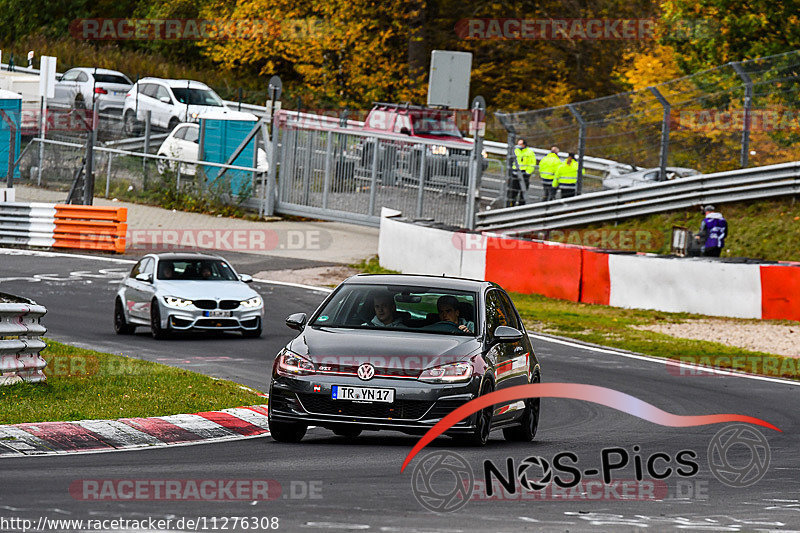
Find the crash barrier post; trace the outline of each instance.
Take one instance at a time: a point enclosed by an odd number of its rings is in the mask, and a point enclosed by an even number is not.
[[[47,311],[45,307],[37,304],[31,300],[6,294],[0,292],[0,386],[19,383],[23,381],[31,383],[43,382],[47,379],[43,371],[47,363],[39,353],[47,346],[40,338],[47,331],[41,323],[41,318]]]
[[[576,302],[672,312],[687,312],[715,316],[742,318],[800,320],[800,264],[785,263],[729,262],[706,258],[680,258],[610,251],[584,246],[544,241],[517,239],[497,234],[456,232],[402,220],[399,214],[385,211],[382,216],[379,243],[380,266],[411,274],[445,275],[494,281],[510,291],[547,296]]]
[[[127,208],[40,203],[0,203],[0,244],[11,244],[27,246],[80,249],[125,253],[127,222]]]

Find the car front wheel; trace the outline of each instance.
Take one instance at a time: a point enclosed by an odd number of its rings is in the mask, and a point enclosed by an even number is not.
[[[124,114],[124,129],[126,134],[131,135],[135,135],[139,133],[140,128],[133,111],[129,110]]]
[[[525,412],[520,420],[520,425],[516,427],[506,428],[503,431],[505,439],[509,441],[520,442],[529,442],[534,440],[538,427],[540,412],[540,398],[529,398],[526,402]],[[534,376],[532,383],[539,383],[540,380],[538,374]]]
[[[151,308],[150,312],[151,318],[151,334],[154,339],[162,339],[167,338],[169,334],[169,329],[161,328],[161,321],[159,305],[155,299],[151,303]]]
[[[494,405],[490,405],[478,412],[475,426],[469,434],[456,436],[456,440],[461,444],[468,446],[482,447],[487,443],[490,435],[494,409]],[[483,387],[480,396],[483,396],[492,392],[493,388],[491,383],[486,383]]]
[[[136,326],[129,324],[125,317],[123,305],[120,299],[118,297],[115,302],[114,325],[115,332],[119,335],[129,335],[135,333]]]
[[[274,440],[285,443],[297,443],[301,441],[307,430],[307,426],[301,424],[284,422],[270,421],[269,425],[270,433]]]

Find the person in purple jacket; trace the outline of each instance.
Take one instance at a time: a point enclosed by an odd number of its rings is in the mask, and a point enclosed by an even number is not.
[[[694,238],[702,243],[701,249],[703,256],[710,257],[719,257],[728,233],[728,225],[726,220],[721,213],[715,211],[714,205],[707,205],[704,207],[705,217],[701,224],[700,231]]]

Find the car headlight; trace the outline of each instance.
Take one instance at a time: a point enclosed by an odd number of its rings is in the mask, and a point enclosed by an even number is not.
[[[193,112],[191,115],[192,119],[196,119],[199,115],[199,113],[197,112]]]
[[[471,378],[473,371],[472,364],[467,362],[460,362],[437,366],[423,370],[418,379],[422,381],[441,383],[448,383],[466,381]]]
[[[315,373],[315,365],[308,359],[292,352],[287,349],[285,349],[279,354],[277,368],[279,374],[288,376],[309,375]]]
[[[262,300],[260,296],[256,296],[247,300],[240,301],[240,305],[244,307],[250,308],[254,308],[262,306]]]
[[[167,304],[167,305],[175,307],[181,307],[181,308],[190,306],[194,303],[190,300],[171,296],[167,296],[163,298]]]
[[[432,145],[431,147],[430,145],[430,150],[431,154],[436,155],[442,155],[446,156],[448,152],[447,147],[438,145]]]
[[[481,155],[483,159],[487,159],[488,155],[487,151],[484,148],[481,153]]]

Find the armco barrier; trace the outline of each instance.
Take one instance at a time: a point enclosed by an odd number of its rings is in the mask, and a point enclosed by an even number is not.
[[[120,253],[125,252],[127,225],[127,208],[87,206],[43,203],[7,203],[0,203],[0,244],[12,244],[28,246],[98,250]]]
[[[40,382],[46,379],[43,371],[47,363],[39,353],[46,345],[40,338],[46,331],[39,321],[46,312],[46,308],[30,300],[0,293],[0,385],[8,385],[17,383],[21,381],[32,382]]]
[[[501,235],[463,233],[412,224],[384,212],[381,222],[379,253],[381,266],[407,273],[445,275],[494,281],[510,291],[536,294],[578,302],[674,312],[685,312],[726,317],[800,320],[800,265],[737,263],[700,258],[671,258],[649,254],[615,253],[582,246],[507,238]]]

